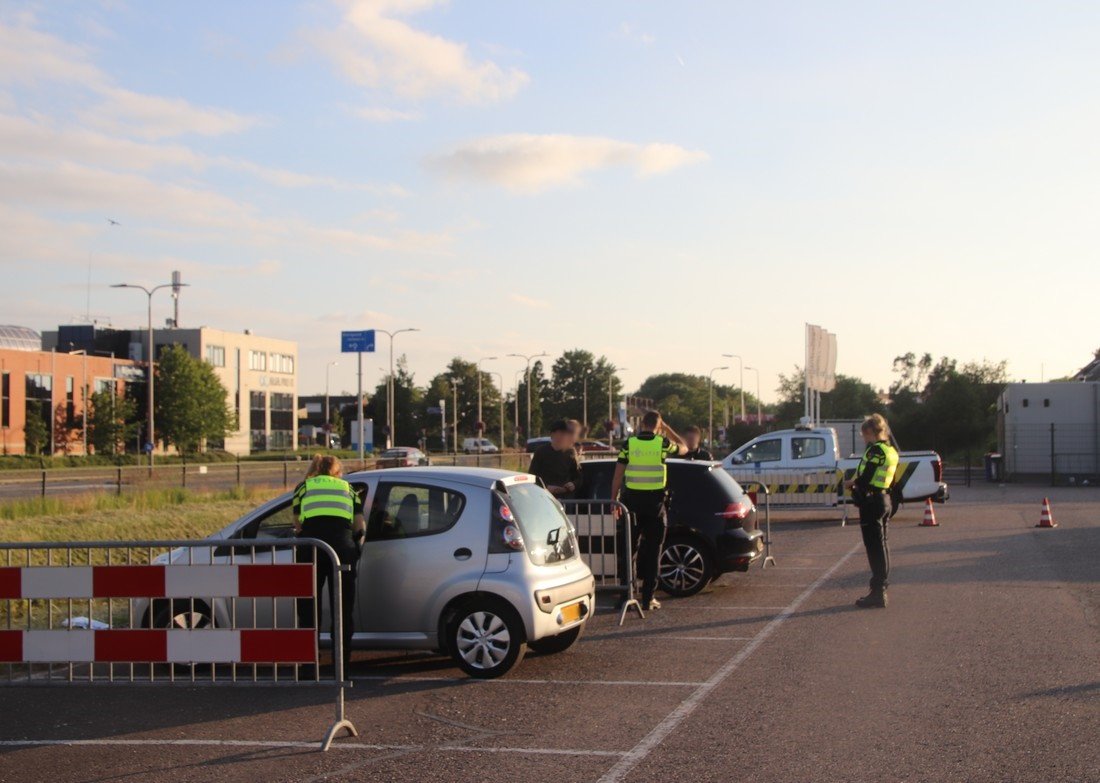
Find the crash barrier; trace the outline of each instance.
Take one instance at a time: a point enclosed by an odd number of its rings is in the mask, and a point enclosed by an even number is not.
[[[772,542],[770,520],[770,493],[768,484],[749,480],[742,483],[742,487],[749,496],[755,506],[759,509],[759,497],[762,493],[764,500],[764,514],[765,518],[764,533],[764,557],[761,564],[761,569],[766,569],[768,564],[777,565],[775,558],[771,553]]]
[[[644,613],[635,593],[633,542],[633,516],[625,505],[618,501],[562,500],[562,504],[575,529],[581,556],[592,571],[598,592],[612,593],[619,596],[619,625],[623,624],[628,611],[634,609],[643,620]]]
[[[342,621],[341,612],[330,612],[317,591],[318,564],[334,573],[349,569],[325,542],[307,538],[281,539],[0,543],[0,673],[0,685],[95,684],[180,684],[323,685],[336,688],[336,716],[320,744],[325,751],[341,728],[354,737],[357,730],[345,716]],[[330,677],[321,677],[317,627],[326,614],[331,615],[332,668]],[[342,601],[340,578],[328,580],[336,606]],[[299,609],[312,618],[312,627],[299,626]]]
[[[840,507],[845,519],[847,515],[843,487],[843,471],[839,469],[821,469],[796,471],[775,469],[735,466],[727,471],[741,485],[751,484],[766,486],[771,506],[812,509]]]

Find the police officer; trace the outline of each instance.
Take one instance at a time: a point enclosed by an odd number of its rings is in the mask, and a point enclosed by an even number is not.
[[[351,570],[341,572],[342,607],[336,607],[331,561],[327,556],[319,554],[316,561],[316,596],[320,596],[327,582],[330,590],[330,609],[333,625],[337,610],[341,612],[345,667],[350,660],[350,643],[353,630],[353,612],[355,596],[356,569],[359,553],[357,542],[365,533],[362,499],[342,477],[342,465],[337,457],[326,455],[315,458],[306,479],[295,489],[292,504],[295,534],[303,537],[319,539],[333,548],[342,564],[350,564]],[[314,599],[303,599],[298,601],[298,621],[300,627],[312,627],[314,614]],[[296,559],[300,562],[312,562],[313,554],[307,546],[296,549]],[[318,634],[321,628],[318,617]]]
[[[638,565],[638,574],[642,580],[642,605],[645,610],[660,609],[660,604],[654,597],[657,582],[660,556],[666,530],[667,502],[667,469],[664,461],[669,457],[682,455],[687,451],[684,441],[662,419],[658,411],[646,411],[641,421],[639,434],[629,438],[619,454],[612,485],[612,499],[619,499],[621,491],[622,501],[633,514],[635,523],[632,537]]]
[[[889,569],[888,524],[893,509],[890,493],[899,459],[897,450],[890,442],[889,429],[886,421],[880,414],[874,414],[862,422],[861,432],[867,447],[853,478],[844,484],[852,493],[852,499],[859,509],[861,531],[871,570],[870,593],[856,601],[856,606],[863,608],[885,608],[887,604],[887,593]]]

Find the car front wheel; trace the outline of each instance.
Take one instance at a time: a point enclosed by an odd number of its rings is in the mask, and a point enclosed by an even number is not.
[[[448,626],[448,638],[453,657],[460,668],[470,676],[481,679],[489,679],[503,676],[523,659],[527,647],[523,625],[518,615],[508,604],[496,599],[477,599],[459,607]]]
[[[659,581],[661,589],[670,595],[678,597],[687,597],[697,594],[714,578],[714,567],[710,556],[691,538],[673,538],[667,543],[660,560]]]

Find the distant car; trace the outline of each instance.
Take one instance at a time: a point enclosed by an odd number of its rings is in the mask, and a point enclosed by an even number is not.
[[[499,448],[487,438],[465,438],[462,447],[463,452],[467,454],[480,453],[499,453]]]
[[[694,595],[723,573],[746,570],[762,554],[764,547],[762,532],[757,529],[755,507],[751,499],[722,467],[719,462],[671,460],[667,462],[670,498],[668,514],[668,531],[660,563],[659,586],[665,593],[681,597]],[[582,499],[609,499],[616,461],[610,458],[582,461]]]
[[[395,447],[383,451],[379,456],[376,463],[376,467],[381,468],[414,467],[430,465],[430,458],[420,450],[412,447]]]
[[[438,650],[452,657],[461,669],[474,678],[493,678],[505,674],[522,660],[528,647],[542,654],[559,653],[574,645],[595,608],[595,585],[591,571],[580,557],[576,533],[558,502],[529,475],[483,468],[437,467],[358,472],[345,477],[363,497],[368,518],[366,539],[358,563],[353,648]],[[225,598],[208,601],[136,600],[133,608],[145,627],[206,628],[230,627],[293,628],[294,602],[257,601],[232,624]],[[293,538],[290,492],[252,511],[209,538],[227,542],[212,549],[177,549],[156,559],[157,564],[173,561],[227,563],[250,549],[250,539]],[[293,563],[294,551],[275,547],[274,562]],[[329,601],[322,601],[323,627],[328,627]],[[272,561],[271,551],[256,556],[256,562]]]
[[[585,453],[596,452],[610,452],[614,450],[613,447],[601,441],[593,440],[583,440],[577,442],[576,447],[577,451]]]

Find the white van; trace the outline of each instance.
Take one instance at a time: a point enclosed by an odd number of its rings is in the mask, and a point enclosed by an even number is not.
[[[463,440],[462,448],[463,452],[467,454],[479,453],[486,454],[499,452],[499,448],[488,439],[484,438],[467,438]]]

